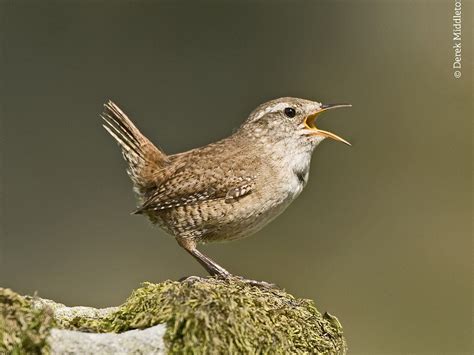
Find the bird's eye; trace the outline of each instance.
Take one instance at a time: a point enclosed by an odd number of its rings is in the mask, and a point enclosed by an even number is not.
[[[291,107],[287,107],[284,109],[284,113],[287,117],[291,118],[295,117],[296,113],[295,109]]]

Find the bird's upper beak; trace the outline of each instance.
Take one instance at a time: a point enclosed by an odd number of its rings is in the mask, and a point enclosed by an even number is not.
[[[318,129],[315,124],[316,119],[319,114],[325,111],[332,109],[344,107],[352,107],[352,104],[322,104],[318,110],[311,114],[306,117],[304,121],[304,124],[309,131],[310,135],[319,135],[325,137],[331,138],[335,140],[340,141],[350,146],[351,144],[347,141],[333,133],[326,131]]]

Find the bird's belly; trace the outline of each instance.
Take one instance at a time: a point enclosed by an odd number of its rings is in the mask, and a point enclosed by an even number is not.
[[[304,182],[293,174],[286,179],[278,179],[285,182],[279,185],[268,184],[239,199],[228,202],[223,199],[212,200],[181,206],[149,215],[150,219],[171,234],[175,236],[194,238],[202,243],[217,241],[226,241],[238,239],[249,236],[258,231],[284,211],[288,206],[301,192],[304,186]]]
[[[285,199],[276,204],[274,204],[265,206],[265,204],[248,211],[242,218],[229,224],[226,228],[221,231],[224,238],[220,239],[219,233],[214,236],[219,240],[233,240],[247,237],[257,232],[283,212],[293,199]]]
[[[285,191],[262,191],[258,193],[252,193],[236,201],[229,203],[223,199],[203,202],[198,205],[183,206],[160,214],[154,221],[171,234],[177,236],[188,236],[196,239],[202,243],[217,241],[228,241],[243,238],[251,235],[259,230],[284,211],[284,209],[298,196],[293,192],[289,193]]]
[[[301,192],[304,186],[298,183],[294,185],[285,184],[282,188],[269,190],[259,195],[255,194],[253,202],[249,203],[250,206],[247,211],[244,207],[243,210],[245,214],[242,219],[245,223],[240,223],[233,228],[234,233],[230,232],[230,236],[229,240],[236,239],[249,236],[258,231],[277,217],[296,199]]]

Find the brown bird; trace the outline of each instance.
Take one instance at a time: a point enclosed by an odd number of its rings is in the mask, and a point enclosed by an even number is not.
[[[314,148],[327,137],[350,144],[335,134],[316,128],[315,121],[320,112],[335,108],[352,106],[348,104],[327,104],[296,98],[285,97],[267,102],[256,108],[238,130],[230,136],[217,142],[179,154],[167,155],[146,138],[119,107],[109,100],[102,115],[105,122],[104,127],[116,140],[122,148],[123,155],[128,164],[128,172],[140,205],[133,213],[146,215],[150,220],[175,237],[179,245],[199,261],[210,274],[228,278],[230,273],[197,249],[196,244],[237,239],[253,234],[279,215],[301,192],[308,180],[310,161]]]

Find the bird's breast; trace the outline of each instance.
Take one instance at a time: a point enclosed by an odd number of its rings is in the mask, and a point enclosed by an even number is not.
[[[255,199],[252,207],[258,210],[258,214],[262,225],[264,225],[284,211],[298,196],[302,191],[308,180],[309,175],[310,155],[292,155],[289,159],[285,157],[277,161],[273,161],[278,163],[273,165],[273,169],[267,170],[261,188],[253,195],[249,195],[249,200]]]
[[[308,181],[309,173],[310,161],[311,155],[304,153],[297,154],[291,155],[288,159],[284,159],[284,164],[282,164],[281,171],[282,177],[280,177],[281,182],[283,186],[282,187],[286,190],[290,197],[296,198],[302,191],[304,187]]]

